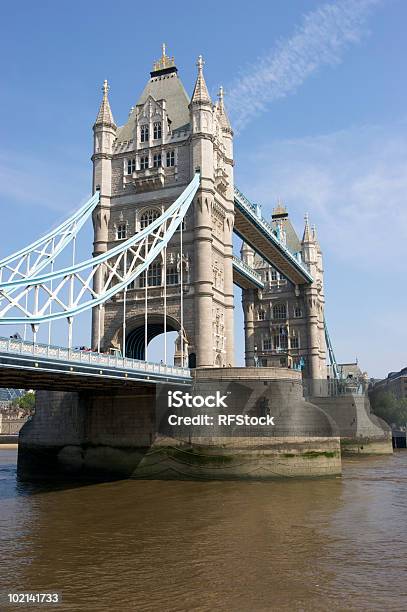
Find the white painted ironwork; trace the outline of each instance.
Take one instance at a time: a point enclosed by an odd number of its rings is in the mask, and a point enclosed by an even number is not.
[[[52,264],[65,247],[74,239],[99,202],[100,196],[98,190],[80,209],[56,228],[41,238],[24,248],[1,260],[0,261],[0,283],[9,283],[15,280],[31,278],[46,268],[47,264]]]
[[[115,295],[122,292],[144,272],[147,287],[148,282],[147,269],[166,246],[180,225],[191,203],[199,185],[199,173],[196,173],[192,181],[177,199],[164,213],[145,228],[124,242],[104,253],[66,268],[30,278],[26,277],[0,283],[0,324],[14,324],[29,323],[33,326],[48,321],[74,316],[104,303]],[[96,289],[93,285],[93,279],[99,272],[102,279],[101,286]],[[100,346],[100,332],[98,344]]]
[[[137,371],[148,373],[162,374],[169,376],[178,376],[186,378],[191,378],[191,373],[189,369],[178,366],[171,366],[161,363],[154,363],[111,354],[107,354],[68,348],[38,343],[30,342],[19,339],[4,338],[0,337],[0,353],[23,355],[35,357],[41,357],[55,361],[71,362],[75,364],[84,364]]]

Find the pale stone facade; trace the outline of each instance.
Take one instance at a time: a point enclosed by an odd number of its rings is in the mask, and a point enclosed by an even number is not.
[[[199,169],[201,180],[199,189],[185,219],[183,234],[182,263],[180,249],[180,231],[170,242],[167,251],[167,271],[161,256],[153,265],[148,276],[148,340],[164,331],[163,285],[165,273],[167,288],[167,331],[180,331],[180,273],[182,265],[183,279],[183,293],[184,351],[191,366],[205,367],[233,365],[233,290],[232,239],[234,212],[233,189],[233,135],[224,106],[222,88],[215,104],[211,101],[204,78],[202,57],[198,59],[198,77],[190,100],[181,82],[173,58],[168,58],[164,47],[161,59],[155,63],[148,82],[136,105],[131,109],[127,123],[121,127],[116,127],[108,100],[108,87],[105,81],[102,103],[94,126],[93,189],[100,189],[101,200],[94,216],[94,255],[106,251],[142,228],[163,212],[182,192]],[[126,299],[126,354],[145,359],[144,348],[145,279],[139,279],[135,287],[129,288]],[[117,295],[100,309],[94,309],[92,329],[92,346],[96,347],[99,328],[101,332],[101,350],[122,346],[123,310],[123,295]],[[180,355],[181,344],[179,335],[176,357]],[[96,286],[102,280],[95,277]]]
[[[295,286],[283,277],[244,243],[242,247],[242,259],[260,274],[265,285],[264,290],[244,289],[242,298],[245,323],[245,358],[246,366],[278,366],[302,369],[304,378],[323,379],[327,377],[325,332],[324,327],[324,292],[322,252],[316,234],[315,228],[310,229],[307,217],[302,241],[300,241],[292,225],[285,207],[280,204],[273,211],[271,223],[285,245],[294,253],[298,253],[315,280],[311,285]]]

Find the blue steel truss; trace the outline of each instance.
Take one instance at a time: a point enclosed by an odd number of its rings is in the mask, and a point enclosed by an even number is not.
[[[55,261],[56,257],[71,243],[99,203],[100,195],[98,190],[82,207],[57,227],[38,240],[18,251],[0,261],[0,283],[9,283],[19,279],[24,281],[28,278],[30,278],[42,271],[47,265]]]
[[[328,353],[334,379],[339,380],[341,376],[334,352],[327,326],[325,319],[324,320],[324,326],[325,338],[328,350]]]
[[[104,303],[132,283],[143,273],[166,246],[180,225],[194,197],[200,183],[200,176],[197,172],[193,179],[176,201],[159,217],[144,229],[124,242],[104,253],[72,266],[41,275],[26,277],[0,283],[0,324],[20,324],[28,323],[32,325],[59,319],[72,317]],[[96,278],[101,279],[99,288],[94,286]]]

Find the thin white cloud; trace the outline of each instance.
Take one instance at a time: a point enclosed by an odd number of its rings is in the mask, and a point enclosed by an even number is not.
[[[245,127],[251,120],[266,110],[270,103],[293,92],[311,75],[324,65],[332,65],[340,62],[344,53],[349,46],[359,42],[366,32],[365,23],[372,9],[379,4],[382,0],[343,0],[325,4],[304,16],[302,23],[290,38],[280,41],[270,53],[245,69],[228,88],[228,108],[232,119],[232,123],[238,131]]]
[[[277,198],[282,197],[291,212],[297,220],[302,219],[304,212],[310,212],[311,220],[317,223],[321,242],[324,249],[343,262],[353,262],[354,269],[365,270],[375,265],[377,270],[401,265],[405,254],[405,238],[407,230],[407,121],[401,121],[392,124],[356,127],[329,134],[297,139],[277,140],[246,157],[240,165],[243,170],[242,180],[249,185],[248,196],[255,200],[264,203],[263,210],[268,215]],[[265,176],[260,169],[267,163],[270,170]],[[343,248],[345,239],[347,248]]]

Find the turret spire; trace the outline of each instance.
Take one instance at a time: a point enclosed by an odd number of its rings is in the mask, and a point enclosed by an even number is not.
[[[108,93],[110,88],[107,80],[105,80],[102,87],[103,95],[102,101],[96,120],[95,125],[105,124],[112,125],[116,127],[110,106],[108,97]]]
[[[203,73],[203,69],[204,61],[200,54],[197,61],[198,74],[193,93],[191,101],[193,103],[206,103],[211,104],[211,101]]]
[[[304,217],[305,221],[304,233],[303,235],[302,242],[309,242],[312,240],[311,235],[311,233],[309,223],[309,217],[307,212]]]
[[[221,112],[224,112],[224,90],[222,84],[219,88],[218,96],[219,102],[219,108]]]
[[[224,102],[224,90],[222,84],[219,89],[218,96],[218,108],[220,119],[220,123],[223,129],[231,132],[231,125],[225,109]]]
[[[312,239],[316,245],[318,250],[320,250],[320,245],[318,239],[317,233],[316,226],[317,225],[313,224],[312,229]]]

